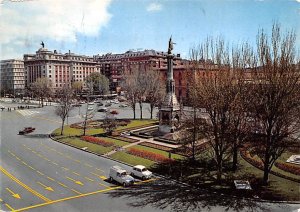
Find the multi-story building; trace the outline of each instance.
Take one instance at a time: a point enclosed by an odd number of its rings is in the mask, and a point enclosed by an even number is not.
[[[120,54],[114,54],[110,53],[103,55],[95,55],[94,58],[95,61],[100,64],[101,72],[107,76],[110,80],[110,86],[111,90],[118,90],[118,86],[119,87],[124,76],[132,70],[136,69],[148,71],[159,70],[164,70],[167,74],[167,53],[153,50],[145,50],[141,51],[128,51],[124,53]],[[184,60],[181,59],[179,54],[174,57],[174,69],[180,66],[184,66]]]
[[[85,80],[87,76],[94,72],[100,72],[100,66],[94,61],[93,57],[82,55],[77,55],[73,53],[69,52],[64,54],[58,53],[55,49],[53,52],[48,50],[45,48],[41,48],[34,54],[24,54],[24,62],[26,77],[26,84],[27,86],[36,81],[37,78],[46,77],[50,80],[53,88],[56,89],[63,87],[63,85],[70,85],[76,81],[81,81],[85,86]]]
[[[22,93],[25,86],[24,69],[24,64],[23,60],[11,59],[9,60],[3,60],[0,62],[1,66],[0,71],[0,82],[1,88],[0,88],[3,93],[14,95],[14,96],[19,94]]]

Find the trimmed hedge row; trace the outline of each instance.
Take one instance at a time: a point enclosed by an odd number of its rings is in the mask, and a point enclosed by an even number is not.
[[[144,150],[140,150],[135,148],[131,148],[127,150],[127,154],[128,153],[132,155],[140,157],[151,160],[156,162],[165,163],[170,163],[174,161],[173,159],[169,158],[159,154]]]
[[[90,136],[82,136],[81,139],[88,142],[93,143],[106,147],[110,147],[114,145],[114,143],[109,141],[106,141],[102,139],[96,137]]]
[[[295,165],[286,163],[275,162],[274,166],[275,165],[278,168],[284,171],[289,172],[296,175],[300,175],[300,168]]]

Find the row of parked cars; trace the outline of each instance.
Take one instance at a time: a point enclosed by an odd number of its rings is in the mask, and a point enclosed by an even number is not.
[[[119,166],[114,166],[110,168],[109,177],[110,182],[115,181],[124,186],[124,187],[129,186],[134,184],[135,180],[134,176],[135,177],[143,180],[150,179],[152,176],[152,172],[148,170],[147,169],[145,166],[141,165],[135,165],[130,172],[127,171],[123,168]]]

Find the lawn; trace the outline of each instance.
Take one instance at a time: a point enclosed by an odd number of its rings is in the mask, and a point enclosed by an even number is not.
[[[113,147],[104,147],[100,145],[95,144],[84,141],[79,138],[73,137],[69,137],[67,138],[63,138],[59,140],[62,142],[64,142],[69,144],[78,148],[88,147],[87,151],[88,150],[98,154],[104,154],[113,150]]]
[[[143,165],[147,167],[148,168],[149,168],[156,162],[154,162],[150,160],[135,156],[128,154],[125,152],[118,152],[110,156],[112,158],[129,164],[134,165]]]

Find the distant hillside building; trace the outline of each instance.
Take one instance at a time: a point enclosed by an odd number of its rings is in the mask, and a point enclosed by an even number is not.
[[[1,60],[0,63],[0,89],[2,93],[14,95],[14,96],[20,94],[18,93],[22,93],[25,86],[24,68],[24,64],[23,60],[11,59],[7,60]]]
[[[46,77],[50,79],[53,88],[56,89],[61,88],[64,84],[71,85],[73,82],[78,81],[85,82],[85,78],[94,72],[100,72],[100,66],[94,61],[93,57],[82,55],[77,55],[73,53],[69,52],[64,54],[58,53],[55,49],[53,52],[48,50],[45,48],[41,48],[34,54],[25,54],[24,57],[25,75],[26,85],[28,86],[32,83],[36,81],[36,79],[42,77]]]

